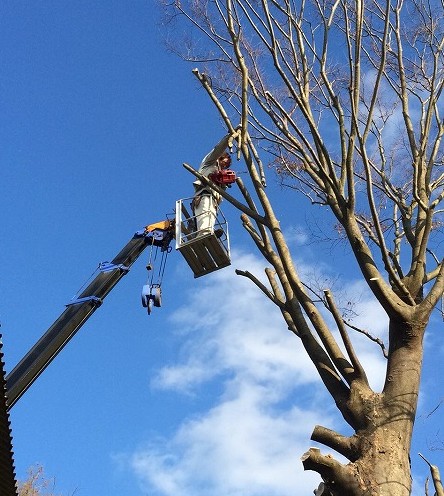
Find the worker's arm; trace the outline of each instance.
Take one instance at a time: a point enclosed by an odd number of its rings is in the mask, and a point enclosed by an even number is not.
[[[214,166],[217,160],[226,150],[234,139],[238,136],[239,132],[237,129],[234,133],[230,133],[223,137],[217,145],[207,154],[203,160],[200,169],[210,166]]]

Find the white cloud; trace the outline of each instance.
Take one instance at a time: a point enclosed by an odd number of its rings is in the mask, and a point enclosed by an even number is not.
[[[186,309],[180,309],[172,318],[175,325],[181,329],[182,339],[189,339],[185,346],[187,357],[183,363],[163,368],[152,382],[154,387],[173,389],[185,392],[203,382],[210,381],[217,375],[234,370],[242,380],[252,378],[256,381],[274,382],[276,387],[292,387],[296,384],[317,381],[313,365],[303,353],[298,339],[287,330],[278,309],[262,295],[260,291],[249,281],[241,277],[233,277],[233,271],[227,270],[212,274],[201,288],[192,295]],[[235,266],[249,270],[259,276],[263,270],[263,265],[250,255],[236,255]]]
[[[303,494],[309,494],[318,483],[318,477],[314,474],[302,475],[299,457],[307,447],[306,443],[312,426],[321,419],[318,414],[293,408],[285,412],[276,412],[263,406],[263,399],[268,389],[247,387],[234,398],[222,402],[204,415],[184,423],[172,439],[165,445],[150,446],[134,455],[133,465],[137,473],[150,489],[149,493],[170,496],[195,496],[199,495],[226,496],[275,496],[294,495],[296,487]]]
[[[152,387],[185,393],[198,392],[202,385],[215,383],[222,392],[207,410],[195,413],[184,420],[169,438],[159,439],[139,449],[131,458],[131,464],[147,494],[163,496],[262,496],[310,494],[319,482],[319,475],[303,471],[300,457],[310,446],[309,439],[314,425],[319,424],[334,428],[338,419],[334,417],[333,401],[326,398],[314,367],[305,354],[298,339],[288,331],[277,308],[263,296],[251,282],[241,277],[233,277],[233,270],[225,269],[203,279],[198,290],[191,294],[186,308],[178,309],[171,319],[178,332],[183,346],[179,363],[166,365],[152,382]],[[233,266],[251,271],[258,276],[263,272],[263,262],[250,255],[233,253]],[[382,365],[374,352],[369,352],[364,360],[375,370]],[[375,309],[368,303],[364,310],[376,319]],[[305,399],[296,407],[299,395]]]

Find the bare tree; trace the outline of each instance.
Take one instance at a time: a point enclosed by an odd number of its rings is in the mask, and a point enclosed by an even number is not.
[[[200,67],[193,72],[231,132],[241,122],[239,149],[248,168],[252,186],[247,188],[238,180],[244,203],[221,191],[224,197],[242,211],[242,223],[267,263],[268,287],[254,275],[238,269],[238,274],[248,277],[278,307],[287,326],[300,340],[342,416],[354,433],[348,437],[321,425],[315,426],[311,438],[345,457],[350,463],[343,463],[313,447],[302,456],[303,468],[318,472],[323,479],[322,494],[346,496],[368,495],[403,496],[411,493],[410,446],[417,405],[423,353],[423,337],[433,310],[438,309],[444,286],[443,240],[444,156],[442,142],[444,123],[442,114],[444,75],[444,0],[187,0],[164,1],[171,23],[184,21],[195,28],[181,44],[181,55]],[[338,236],[347,240],[364,280],[387,315],[389,336],[385,381],[382,391],[373,391],[352,343],[349,329],[330,289],[315,297],[297,270],[266,191],[265,160],[274,166],[283,183],[333,214]],[[328,325],[324,310],[328,309],[335,325]],[[342,342],[335,340],[337,330]]]
[[[55,483],[55,479],[48,479],[45,475],[43,467],[39,465],[35,465],[35,466],[28,468],[27,479],[18,483],[18,496],[56,496],[54,491]]]

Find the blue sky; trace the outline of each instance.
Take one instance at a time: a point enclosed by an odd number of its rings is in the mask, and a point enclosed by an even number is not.
[[[81,496],[148,495],[279,496],[310,494],[319,481],[315,474],[303,474],[299,458],[310,445],[309,436],[316,422],[338,429],[342,426],[296,340],[287,332],[276,310],[246,281],[234,275],[234,267],[261,273],[264,263],[256,258],[248,241],[237,224],[238,213],[224,207],[231,226],[233,266],[196,281],[179,253],[170,254],[163,286],[163,306],[148,317],[140,302],[140,291],[147,278],[145,267],[148,254],[143,255],[85,326],[11,411],[17,473],[22,479],[28,467],[39,462],[56,481],[56,492]],[[13,367],[57,317],[101,261],[112,259],[139,228],[172,214],[176,199],[190,196],[192,177],[180,166],[184,161],[196,166],[225,132],[217,115],[191,74],[191,67],[164,50],[157,6],[152,1],[4,1],[0,4],[0,158],[2,165],[1,221],[3,232],[0,316],[7,372]],[[304,246],[305,206],[289,192],[281,192],[271,173],[268,188],[288,234],[302,269],[326,278],[344,275],[355,294],[362,294],[359,304],[363,316],[371,315],[372,330],[384,335],[386,323],[349,266],[342,248]],[[426,418],[442,397],[433,375],[426,375],[418,422],[420,432],[414,448],[438,464],[444,459],[441,451],[429,451],[436,443],[443,408]],[[442,371],[442,343],[437,332],[442,325],[436,318],[427,343],[426,370]],[[358,342],[378,385],[382,379],[383,363],[377,349]],[[415,471],[424,479],[424,464],[413,459]],[[233,167],[242,173],[242,162]]]

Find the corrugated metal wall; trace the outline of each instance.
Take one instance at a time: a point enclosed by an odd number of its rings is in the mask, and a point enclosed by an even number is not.
[[[12,438],[9,417],[7,410],[6,399],[6,387],[1,336],[0,334],[0,496],[17,496],[15,472],[12,447]]]

